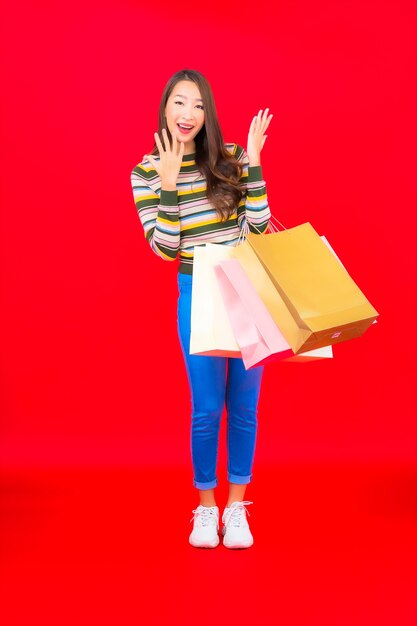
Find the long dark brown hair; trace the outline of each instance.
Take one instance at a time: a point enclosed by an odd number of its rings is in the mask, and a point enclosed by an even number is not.
[[[221,220],[225,221],[236,211],[243,194],[239,186],[239,180],[242,174],[242,166],[225,148],[222,132],[218,120],[211,86],[205,77],[198,71],[184,69],[174,74],[168,81],[162,94],[159,112],[159,124],[158,133],[162,142],[162,128],[166,129],[170,143],[172,138],[166,122],[165,111],[167,101],[175,86],[179,81],[188,80],[196,84],[200,92],[204,109],[204,125],[194,139],[196,147],[196,164],[202,176],[206,179],[208,199],[215,208]],[[155,144],[152,154],[158,154],[158,150]]]

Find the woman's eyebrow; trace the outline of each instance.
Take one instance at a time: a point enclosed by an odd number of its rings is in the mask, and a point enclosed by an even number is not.
[[[173,97],[180,97],[184,99],[187,99],[187,97],[183,95],[179,94],[177,94]],[[203,100],[199,98],[194,99],[197,101],[203,102]]]

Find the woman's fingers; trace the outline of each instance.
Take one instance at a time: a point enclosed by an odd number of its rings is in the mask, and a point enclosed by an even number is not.
[[[183,142],[178,141],[174,133],[172,137],[172,144],[170,143],[167,131],[164,127],[162,130],[162,135],[163,145],[160,139],[158,133],[154,133],[155,141],[158,148],[159,153],[172,153],[177,157],[180,153],[183,154],[183,148],[181,153],[181,145],[183,146]]]
[[[258,114],[256,115],[255,116],[253,120],[254,126],[254,130],[258,130],[260,126],[262,118],[262,110],[259,110]]]
[[[272,114],[269,114],[269,107],[264,110],[259,110],[258,114],[254,116],[251,123],[250,130],[254,132],[264,133],[268,127],[273,116]]]
[[[263,113],[263,114],[260,119],[260,128],[261,132],[265,132],[265,131],[269,124],[270,120],[272,116],[273,115],[269,116],[269,108],[266,108]]]
[[[272,119],[273,115],[273,114],[269,115],[268,115],[263,122],[263,126],[262,129],[264,133],[267,129]]]
[[[266,108],[264,112],[262,117],[261,124],[263,130],[265,129],[265,125],[267,122],[269,110],[269,108]]]
[[[265,109],[261,115],[259,112],[252,122],[250,130],[260,136],[263,136],[269,126],[273,116],[273,114],[269,114],[269,109]]]
[[[177,155],[177,140],[175,134],[172,137],[172,150],[175,155]]]
[[[163,138],[164,144],[164,148],[166,152],[170,150],[171,147],[166,128],[163,128],[162,131]]]
[[[167,129],[163,127],[160,137],[158,132],[154,133],[156,147],[158,151],[158,155],[148,156],[148,160],[161,178],[162,186],[167,185],[176,185],[177,180],[181,165],[184,152],[184,143],[178,139],[173,135],[170,141]]]
[[[147,155],[146,156],[147,160],[149,161],[154,168],[156,171],[157,169],[157,164],[153,156]]]
[[[155,131],[154,136],[156,145],[160,154],[164,151],[164,148],[161,141],[158,133],[156,132]]]

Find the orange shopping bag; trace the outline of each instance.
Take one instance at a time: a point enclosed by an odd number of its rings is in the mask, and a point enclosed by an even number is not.
[[[261,263],[275,289],[275,294],[267,293],[265,302],[271,315],[295,354],[334,344],[362,335],[378,316],[378,313],[369,302],[332,251],[310,224],[308,223],[290,229],[265,235],[247,234],[245,244],[241,246],[236,258],[249,260],[252,252]]]

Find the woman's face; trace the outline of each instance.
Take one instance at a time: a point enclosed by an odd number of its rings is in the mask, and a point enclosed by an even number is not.
[[[199,90],[197,86],[193,81],[187,80],[182,80],[175,85],[167,101],[165,109],[166,122],[171,135],[179,141],[184,142],[184,153],[189,154],[195,151],[195,144],[194,139],[204,124],[205,117],[202,98]]]

